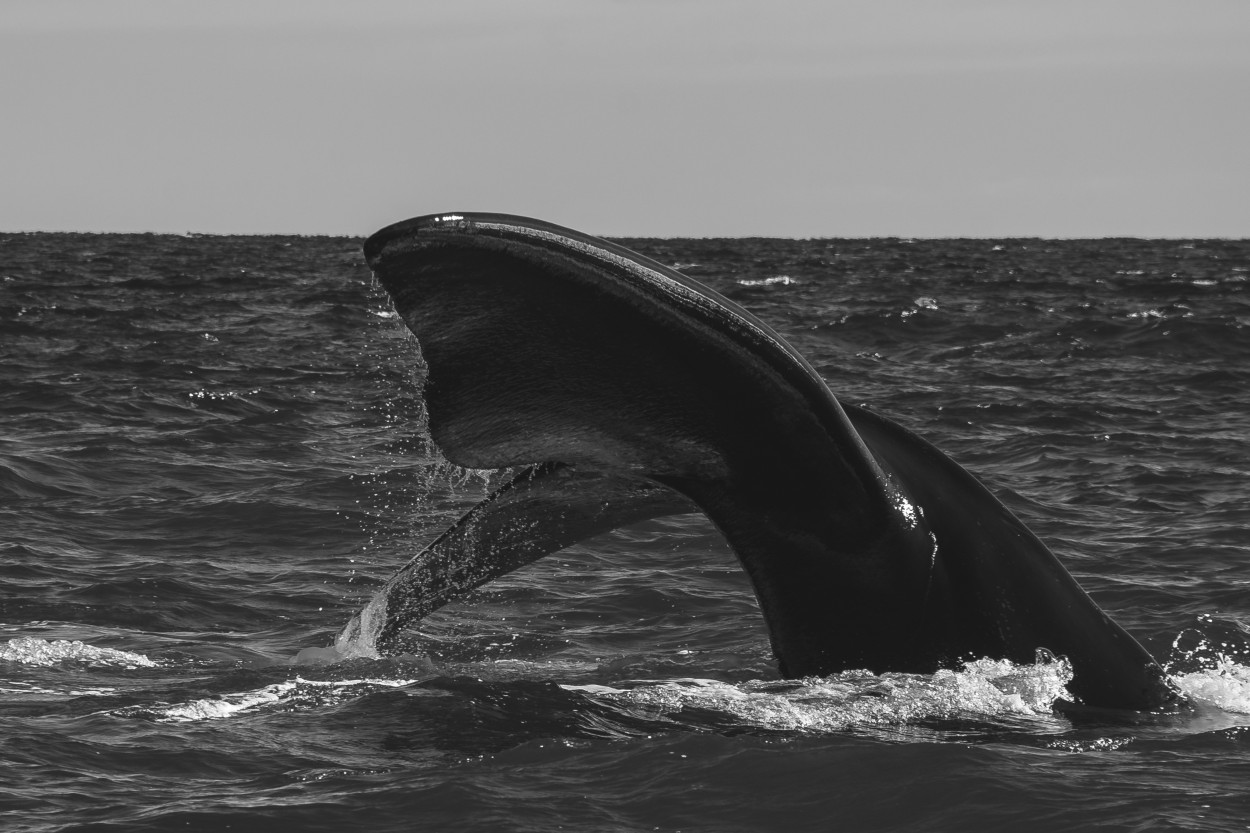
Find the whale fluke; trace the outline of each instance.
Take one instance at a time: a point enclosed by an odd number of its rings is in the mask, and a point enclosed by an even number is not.
[[[646,518],[700,510],[721,530],[751,579],[783,676],[821,675],[852,668],[925,673],[982,655],[1031,663],[1039,647],[1069,658],[1075,673],[1069,690],[1088,705],[1138,709],[1158,708],[1176,699],[1155,660],[1089,598],[1051,552],[975,478],[929,443],[877,413],[842,405],[803,357],[764,322],[705,286],[626,248],[541,221],[499,214],[463,213],[421,216],[381,229],[364,244],[367,261],[419,343],[428,371],[424,390],[432,439],[450,461],[474,469],[522,468],[521,473],[458,522],[387,582],[387,620],[378,639],[383,650],[403,627],[469,589],[588,536]]]

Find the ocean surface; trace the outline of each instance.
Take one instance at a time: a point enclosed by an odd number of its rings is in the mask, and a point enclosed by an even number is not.
[[[1158,657],[1190,700],[1179,713],[1071,715],[1054,709],[1067,677],[1062,662],[1020,666],[987,660],[928,676],[853,673],[796,681],[779,680],[749,584],[714,528],[695,515],[650,521],[567,549],[485,587],[413,628],[401,658],[296,663],[300,651],[328,646],[389,575],[500,480],[442,462],[424,431],[418,351],[365,265],[357,238],[0,234],[0,828],[9,831],[303,830],[616,831],[1250,830],[1250,240],[621,240],[711,286],[761,316],[805,354],[843,401],[865,404],[925,436],[986,482],[1055,551],[1096,600]]]

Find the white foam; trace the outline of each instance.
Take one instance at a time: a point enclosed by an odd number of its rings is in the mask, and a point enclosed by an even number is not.
[[[296,683],[283,683],[273,685],[251,692],[233,694],[218,698],[205,698],[184,703],[150,709],[151,713],[161,722],[185,722],[203,720],[221,719],[243,712],[253,710],[265,705],[278,703],[283,696],[295,688]]]
[[[162,722],[176,723],[225,719],[275,706],[323,705],[330,701],[337,701],[360,696],[380,689],[401,687],[412,684],[414,680],[362,679],[331,681],[309,680],[299,677],[295,679],[273,684],[254,690],[198,699],[182,703],[143,707],[130,707],[112,712],[120,716],[147,716]]]
[[[1182,630],[1173,641],[1171,658],[1164,668],[1170,672],[1175,668],[1193,668],[1197,670],[1170,673],[1170,679],[1184,695],[1195,701],[1212,705],[1231,713],[1250,714],[1250,666],[1243,664],[1247,657],[1246,641],[1241,634],[1250,634],[1250,626],[1237,619],[1210,614],[1200,614],[1197,618],[1199,627]]]
[[[9,682],[4,686],[0,686],[0,694],[19,694],[25,697],[34,696],[62,697],[71,696],[109,696],[115,694],[117,689],[113,687],[91,688],[78,688],[56,689],[17,682]],[[17,688],[10,688],[9,685],[17,685]]]
[[[1242,714],[1250,714],[1250,668],[1226,658],[1220,658],[1213,668],[1173,676],[1172,680],[1188,698],[1214,705],[1225,711]]]
[[[818,732],[839,731],[854,726],[900,725],[927,719],[974,716],[989,717],[1010,715],[1049,716],[1056,698],[1070,697],[1065,687],[1072,677],[1071,666],[1064,660],[1043,659],[1034,665],[1017,665],[1005,660],[984,659],[967,663],[961,671],[944,670],[931,675],[889,673],[878,676],[866,671],[849,671],[821,678],[736,684],[694,679],[624,683],[618,689],[604,686],[565,686],[571,690],[668,714],[690,707],[724,713],[743,723],[769,729]]]
[[[749,287],[781,285],[788,286],[800,283],[789,275],[779,275],[761,279],[741,279],[737,281],[738,285]]]
[[[7,646],[0,647],[0,661],[15,662],[28,665],[49,666],[65,663],[79,663],[94,667],[120,667],[129,669],[158,666],[156,662],[141,654],[114,649],[91,646],[80,641],[55,640],[51,641],[27,637],[8,640]]]

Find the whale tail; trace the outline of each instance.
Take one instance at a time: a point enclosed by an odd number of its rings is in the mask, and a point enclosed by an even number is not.
[[[383,646],[403,627],[465,591],[583,538],[648,517],[700,510],[722,531],[752,581],[783,675],[802,676],[856,668],[924,672],[978,655],[1032,662],[1039,647],[1067,656],[1074,666],[1073,694],[1090,705],[1148,709],[1173,700],[1161,670],[1145,650],[1092,602],[1049,550],[972,476],[924,440],[877,414],[841,405],[806,360],[766,324],[705,286],[623,247],[540,221],[493,213],[421,216],[380,230],[364,244],[368,262],[420,344],[428,372],[424,389],[432,438],[450,461],[471,468],[525,467],[523,472],[450,529],[387,583],[387,619],[378,638]]]

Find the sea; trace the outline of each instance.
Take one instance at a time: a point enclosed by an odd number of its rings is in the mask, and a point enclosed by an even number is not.
[[[799,680],[780,679],[749,583],[719,533],[700,515],[656,519],[575,545],[483,587],[412,627],[400,656],[314,661],[391,574],[507,475],[458,468],[443,460],[425,430],[420,352],[366,265],[358,238],[27,233],[0,235],[0,829],[8,831],[955,831],[1241,831],[1250,829],[1250,239],[635,239],[618,241],[700,280],[759,315],[804,354],[843,401],[865,405],[919,433],[978,476],[1055,551],[1092,597],[1160,660],[1187,702],[1167,714],[1062,710],[1069,673],[1061,659],[1020,666],[988,657],[930,675],[845,673]]]

